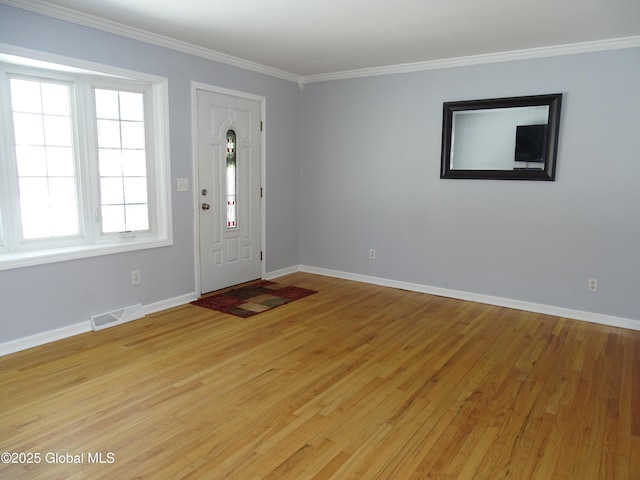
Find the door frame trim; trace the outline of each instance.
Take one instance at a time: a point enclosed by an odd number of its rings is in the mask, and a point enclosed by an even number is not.
[[[198,296],[202,295],[201,288],[200,273],[199,211],[198,207],[199,203],[198,189],[199,185],[197,155],[197,131],[196,127],[197,113],[197,91],[199,90],[252,100],[260,102],[261,112],[262,129],[260,133],[261,159],[260,172],[260,181],[262,189],[261,206],[261,250],[263,254],[261,265],[261,278],[265,280],[266,274],[266,156],[266,97],[199,82],[191,81],[191,122],[192,174],[191,187],[193,211],[194,259],[195,289]]]

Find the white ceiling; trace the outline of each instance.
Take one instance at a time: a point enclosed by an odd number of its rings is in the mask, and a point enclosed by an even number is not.
[[[3,0],[7,3],[42,11],[78,12],[235,57],[299,76],[305,76],[504,52],[640,36],[640,0],[233,0],[10,0]]]

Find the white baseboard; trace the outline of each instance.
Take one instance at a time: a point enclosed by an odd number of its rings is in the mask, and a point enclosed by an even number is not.
[[[0,356],[6,355],[38,346],[58,340],[91,331],[92,330],[91,321],[89,320],[60,328],[5,342],[0,344]]]
[[[146,315],[150,314],[186,304],[196,300],[200,297],[194,292],[192,292],[187,294],[175,297],[150,304],[144,305],[143,309]]]
[[[340,271],[303,265],[297,265],[290,267],[270,272],[265,275],[265,279],[271,280],[286,275],[298,272],[303,272],[418,292],[499,306],[583,321],[634,330],[640,331],[640,320],[583,311],[493,296],[443,288]],[[5,342],[0,344],[0,356],[6,355],[83,333],[91,331],[91,322],[88,320],[68,326]],[[142,306],[146,315],[189,303],[199,297],[194,292]]]
[[[447,297],[538,313],[611,326],[640,331],[640,320],[583,311],[548,305],[468,292],[381,278],[303,265],[298,265],[297,271],[321,275],[389,287]]]
[[[0,356],[2,356],[35,347],[83,333],[92,331],[91,321],[87,320],[79,323],[17,339],[2,343],[0,343]],[[190,303],[198,298],[196,292],[183,295],[142,306],[145,314],[149,314]]]
[[[270,272],[265,273],[265,280],[271,280],[275,278],[287,275],[298,272],[300,270],[299,266],[295,266],[286,268]]]

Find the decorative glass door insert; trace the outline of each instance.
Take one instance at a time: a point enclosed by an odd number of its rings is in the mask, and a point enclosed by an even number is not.
[[[236,135],[235,130],[228,130],[226,135],[227,139],[226,168],[226,186],[227,208],[227,220],[226,224],[228,229],[237,227],[237,206],[236,204],[237,176],[236,139]]]

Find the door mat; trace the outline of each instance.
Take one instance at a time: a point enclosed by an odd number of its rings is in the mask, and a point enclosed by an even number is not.
[[[195,305],[246,318],[305,297],[315,293],[316,291],[293,286],[285,286],[269,281],[259,281],[259,282],[201,298],[191,303]]]

